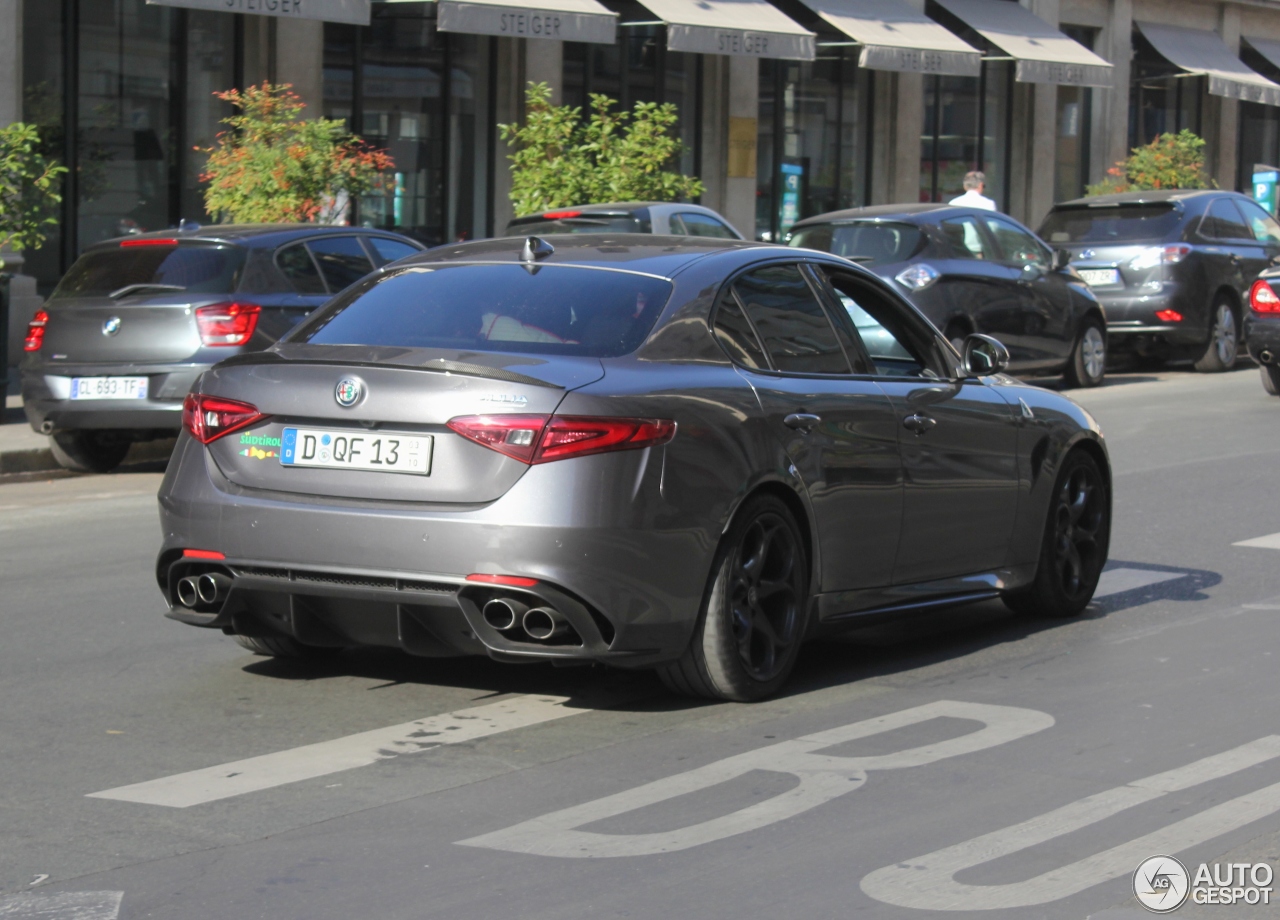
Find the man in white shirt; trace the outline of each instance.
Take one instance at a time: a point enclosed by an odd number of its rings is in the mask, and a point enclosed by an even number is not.
[[[978,208],[994,211],[998,210],[995,201],[983,195],[985,184],[985,174],[980,171],[971,171],[965,174],[963,181],[964,194],[950,201],[950,205]]]

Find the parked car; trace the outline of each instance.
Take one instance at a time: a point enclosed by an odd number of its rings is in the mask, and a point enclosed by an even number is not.
[[[1266,392],[1274,396],[1280,396],[1280,294],[1276,289],[1280,282],[1280,267],[1273,267],[1264,271],[1251,286],[1244,321],[1244,332],[1249,354],[1259,366],[1262,383]]]
[[[903,294],[958,347],[971,332],[994,336],[1010,350],[1010,372],[1025,374],[1061,373],[1070,387],[1098,386],[1105,376],[1107,343],[1106,322],[1101,307],[1085,285],[1052,250],[1023,225],[1004,215],[981,209],[928,203],[868,207],[827,213],[797,222],[787,238],[790,245],[827,251],[860,263]]]
[[[486,655],[509,662],[592,662],[657,670],[669,687],[684,693],[741,701],[768,696],[784,683],[804,638],[865,624],[871,617],[1000,596],[1015,609],[1066,617],[1084,610],[1107,557],[1111,508],[1107,452],[1097,423],[1067,397],[1001,375],[1008,354],[994,338],[971,336],[962,357],[896,290],[865,269],[831,255],[739,241],[660,237],[619,248],[613,234],[481,241],[436,249],[386,267],[335,298],[262,353],[240,355],[204,372],[186,401],[185,425],[159,494],[163,540],[155,571],[172,619],[237,635],[241,645],[265,655],[308,655],[350,646],[390,646],[423,656]]]
[[[1244,309],[1252,282],[1280,253],[1280,223],[1246,196],[1217,190],[1185,190],[1177,191],[1142,191],[1080,199],[1055,205],[1041,227],[1041,237],[1070,253],[1072,265],[1105,307],[1112,353],[1131,353],[1156,362],[1172,359],[1193,359],[1197,370],[1215,373],[1232,367],[1238,357]]]
[[[120,464],[132,442],[175,436],[180,429],[183,398],[201,372],[229,355],[264,349],[324,301],[378,267],[423,249],[420,243],[398,234],[354,228],[308,225],[221,225],[181,232],[154,232],[96,243],[79,257],[29,324],[21,370],[24,411],[34,430],[49,435],[52,452],[62,467],[82,471],[106,471]]]
[[[505,236],[547,235],[573,233],[637,233],[688,236],[735,240],[744,239],[727,220],[712,209],[692,204],[677,204],[657,202],[628,202],[573,206],[515,218],[507,226]]]

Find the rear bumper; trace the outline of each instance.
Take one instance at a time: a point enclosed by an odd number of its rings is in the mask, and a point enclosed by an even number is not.
[[[1260,363],[1275,365],[1280,359],[1280,316],[1261,318],[1250,312],[1245,318],[1244,331],[1247,349],[1251,357]]]
[[[150,367],[110,366],[57,367],[54,374],[48,366],[24,367],[21,374],[24,410],[31,426],[38,432],[48,422],[54,430],[81,429],[109,429],[176,433],[181,427],[182,400],[201,373],[208,369],[208,365],[193,365]],[[148,397],[144,399],[100,400],[73,400],[69,398],[72,377],[113,376],[148,377]]]
[[[1175,282],[1164,282],[1160,291],[1148,294],[1094,292],[1106,313],[1109,342],[1121,350],[1136,343],[1140,340],[1161,342],[1173,346],[1204,345],[1208,340],[1208,331],[1201,310],[1188,306],[1186,292]],[[1171,308],[1182,314],[1183,320],[1177,323],[1168,323],[1156,316],[1157,312]]]

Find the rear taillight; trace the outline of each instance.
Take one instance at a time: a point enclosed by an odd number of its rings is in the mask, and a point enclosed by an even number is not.
[[[183,407],[183,427],[195,438],[203,444],[207,444],[227,434],[252,424],[267,417],[250,404],[202,394],[187,394]]]
[[[245,344],[254,333],[262,309],[258,304],[244,303],[220,303],[199,307],[195,311],[196,321],[202,343],[207,346],[236,346]]]
[[[551,211],[543,213],[542,217],[547,220],[568,219],[579,217],[583,213],[579,210],[562,210],[560,211]]]
[[[120,247],[125,248],[153,246],[176,246],[179,241],[175,238],[145,238],[143,239],[125,239],[120,242]]]
[[[1253,283],[1249,297],[1251,307],[1255,313],[1273,314],[1280,313],[1280,297],[1275,292],[1267,280],[1259,279]]]
[[[37,310],[29,323],[24,344],[24,352],[34,352],[41,349],[49,317],[45,309]]]
[[[659,445],[669,442],[675,435],[677,423],[671,420],[604,417],[525,415],[459,416],[448,422],[448,427],[464,437],[527,464],[537,464],[573,457]]]
[[[1163,250],[1163,262],[1170,264],[1175,264],[1186,258],[1192,251],[1192,247],[1187,244],[1171,244],[1165,246]]]
[[[1163,322],[1175,323],[1183,321],[1183,315],[1178,311],[1171,309],[1164,309],[1156,312],[1155,316]]]

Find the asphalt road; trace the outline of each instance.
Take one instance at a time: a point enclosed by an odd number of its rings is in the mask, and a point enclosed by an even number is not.
[[[1212,377],[1177,372],[1124,376],[1080,397],[1106,430],[1116,474],[1113,557],[1103,596],[1078,621],[1019,619],[992,602],[862,631],[807,649],[785,696],[759,705],[707,705],[671,698],[649,674],[504,666],[481,659],[434,661],[364,650],[312,665],[255,658],[224,637],[166,621],[154,579],[156,472],[0,484],[0,917],[57,920],[431,918],[919,918],[933,915],[1079,919],[1147,916],[1133,900],[1130,877],[1142,858],[1167,852],[1187,862],[1280,862],[1280,626],[1280,547],[1232,545],[1280,532],[1280,400],[1265,396],[1253,369]],[[1271,907],[1184,905],[1178,917],[1273,917]]]

